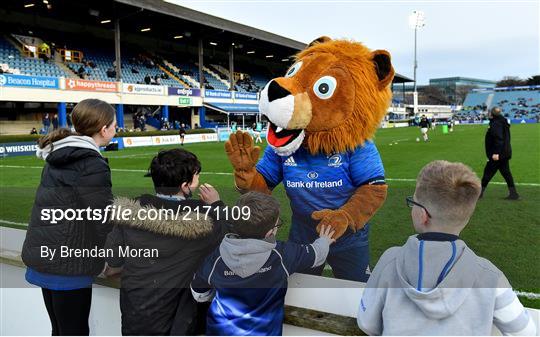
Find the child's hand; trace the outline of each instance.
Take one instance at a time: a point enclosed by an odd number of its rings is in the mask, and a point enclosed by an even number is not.
[[[334,243],[336,240],[332,238],[334,236],[335,232],[335,230],[330,226],[322,226],[319,234],[320,238],[322,238],[324,237],[329,239],[331,243]]]
[[[124,269],[121,267],[111,267],[107,265],[103,273],[104,276],[108,278],[114,277],[118,277],[122,271]]]
[[[201,200],[210,205],[211,204],[215,202],[220,200],[220,198],[219,194],[216,189],[212,186],[208,184],[202,184],[199,188],[199,196]]]

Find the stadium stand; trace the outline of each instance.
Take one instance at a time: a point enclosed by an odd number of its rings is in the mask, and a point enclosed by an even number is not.
[[[74,75],[84,79],[106,81],[111,81],[115,80],[114,60],[114,54],[96,50],[92,50],[88,47],[82,48],[72,48],[83,52],[84,58],[84,62],[65,62],[65,64],[72,74],[63,69],[51,59],[47,62],[40,58],[28,57],[23,56],[20,50],[16,48],[14,44],[5,38],[0,38],[0,63],[2,66],[2,71],[8,73],[45,76],[60,77],[73,77]],[[187,85],[172,78],[161,69],[149,58],[127,54],[123,59],[122,66],[122,78],[125,83],[136,83],[145,84],[145,79],[148,75],[149,84],[156,84],[167,85],[177,87],[183,87]]]
[[[503,109],[503,113],[508,114],[507,117],[516,118],[536,118],[536,116],[540,114],[540,89],[535,91],[498,91],[494,97],[493,104],[499,106]]]
[[[4,37],[0,37],[0,65],[2,65],[2,71],[7,73],[20,74],[36,75],[56,77],[69,77],[69,75],[55,63],[52,59],[47,62],[40,58],[24,57],[19,49],[15,47],[15,43],[13,43]]]
[[[203,68],[205,75],[205,76],[208,81],[214,88],[214,89],[221,90],[229,90],[230,86],[230,82],[227,80],[220,77],[216,72],[209,68],[205,66]]]
[[[168,85],[177,87],[183,85],[179,82],[171,78],[149,58],[127,54],[127,56],[122,58],[122,80],[127,83],[152,84]],[[85,73],[84,78],[92,80],[110,81],[115,80],[116,74],[114,64],[114,55],[86,50],[82,49],[86,63],[79,63],[71,62],[67,65],[74,73],[79,74],[81,69]]]
[[[540,114],[540,86],[530,86],[528,87],[523,87],[495,88],[491,90],[474,90],[469,93],[464,101],[463,108],[458,114],[458,118],[474,118],[483,117],[486,113],[487,109],[493,106],[499,106],[503,111],[504,116],[511,119],[530,119],[539,118]]]
[[[266,85],[269,80],[269,79],[262,77],[258,75],[253,75],[252,78],[253,82],[255,86],[261,89]]]
[[[112,50],[105,51],[99,44],[86,43],[80,47],[80,42],[73,40],[68,36],[59,36],[45,31],[43,38],[49,41],[55,41],[55,46],[69,46],[69,49],[79,51],[83,56],[81,62],[70,61],[56,62],[52,59],[46,62],[42,59],[23,56],[22,52],[7,38],[0,38],[0,62],[3,72],[59,77],[77,77],[90,80],[107,81],[114,81],[116,77],[116,70],[114,64],[115,57]],[[157,84],[178,87],[184,87],[201,88],[198,78],[198,64],[194,62],[189,62],[187,57],[180,57],[170,60],[159,55],[159,53],[151,54],[147,51],[130,50],[125,48],[122,57],[122,81],[126,83],[151,84]],[[203,68],[205,79],[204,88],[214,90],[229,90],[230,86],[228,70],[224,64],[206,64]],[[259,92],[273,75],[271,74],[263,75],[265,70],[259,69],[250,69],[241,73],[242,77],[237,79],[234,89],[240,92]]]
[[[200,88],[200,83],[196,80],[196,76],[195,74],[199,71],[192,67],[185,65],[178,64],[178,67],[163,57],[160,61],[161,66],[172,74],[184,83],[189,87],[194,88]]]
[[[197,63],[191,64],[184,61],[178,61],[174,60],[162,59],[163,66],[192,87],[200,88],[200,84],[197,77],[198,71]],[[229,90],[230,84],[228,80],[229,76],[229,71],[222,65],[216,64],[212,64],[207,67],[203,67],[206,82],[204,87],[207,89],[220,90]],[[255,93],[261,90],[268,81],[271,76],[255,75],[249,75],[254,73],[245,74],[244,78],[237,80],[235,87],[236,90],[240,92],[251,92]]]
[[[237,79],[235,85],[235,90],[239,92],[250,92],[255,93],[261,90],[264,85],[269,81],[269,77],[260,77],[261,79],[258,83],[262,85],[257,85],[249,74],[242,74],[243,76]],[[216,64],[210,64],[209,66],[221,79],[225,80],[227,84],[229,84],[228,79],[230,74],[228,69],[224,65]]]

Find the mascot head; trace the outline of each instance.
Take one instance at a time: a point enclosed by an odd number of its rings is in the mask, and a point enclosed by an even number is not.
[[[287,156],[293,153],[304,143],[312,154],[323,152],[328,155],[353,149],[368,139],[372,138],[391,101],[390,85],[394,75],[389,52],[382,50],[371,51],[360,43],[346,40],[333,40],[327,37],[321,37],[310,44],[307,48],[296,55],[296,62],[289,68],[284,77],[275,78],[268,83],[262,91],[260,97],[260,110],[270,121],[267,137],[268,142],[279,155]]]

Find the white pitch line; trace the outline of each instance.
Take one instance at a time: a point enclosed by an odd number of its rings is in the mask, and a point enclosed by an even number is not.
[[[540,299],[540,294],[536,293],[520,291],[515,291],[516,295],[520,297],[524,297],[530,299],[536,300]]]
[[[22,168],[37,169],[41,169],[44,167],[38,166],[30,166],[4,165],[0,165],[0,168]],[[111,169],[111,171],[124,172],[129,172],[146,173],[148,170],[136,169]],[[406,178],[387,178],[384,180],[391,181],[412,182],[416,182],[416,179]],[[229,172],[201,172],[202,175],[225,175],[229,176],[234,174]],[[516,185],[527,186],[539,187],[540,183],[516,183]],[[490,182],[490,184],[499,185],[506,185],[506,182]]]
[[[148,153],[134,154],[128,155],[110,156],[104,156],[109,159],[124,158],[142,157],[151,156],[151,155],[155,155],[154,151],[153,153]]]
[[[38,169],[43,169],[43,167],[39,166],[27,166],[7,165],[0,165],[0,168],[17,168]],[[148,171],[147,170],[139,169],[111,169],[111,171],[124,172],[126,172],[147,173]],[[233,173],[225,172],[201,172],[201,174],[212,175],[233,175]]]
[[[412,182],[416,182],[416,179],[404,178],[385,178],[385,180],[390,181],[395,181]],[[538,183],[515,183],[516,185],[527,186],[532,186],[536,187],[540,186],[540,184]],[[506,183],[504,182],[491,182],[488,184],[501,185],[506,185]]]
[[[132,154],[116,155],[112,155],[109,153],[103,154],[104,156],[110,159],[112,158],[116,159],[117,158],[124,158],[141,157],[154,156],[158,153],[155,151],[151,151],[153,152],[145,152]]]
[[[18,225],[27,226],[27,224],[23,223],[8,221],[9,220],[0,219],[0,223],[4,223],[14,225]]]

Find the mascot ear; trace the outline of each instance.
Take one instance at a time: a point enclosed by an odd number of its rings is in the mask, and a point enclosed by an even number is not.
[[[312,41],[307,47],[307,48],[311,47],[316,44],[319,43],[324,43],[332,40],[332,39],[326,36],[322,36]]]
[[[394,75],[394,70],[391,63],[391,58],[389,53],[385,50],[376,50],[372,52],[372,60],[375,65],[376,71],[379,81],[379,89],[383,89],[389,84],[390,84],[393,79]]]

